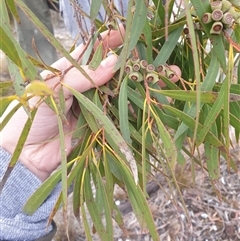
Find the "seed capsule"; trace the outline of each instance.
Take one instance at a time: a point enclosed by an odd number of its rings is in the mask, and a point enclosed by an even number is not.
[[[174,77],[174,72],[168,69],[164,72],[166,72],[166,77],[170,79]]]
[[[125,71],[128,75],[131,71],[132,72],[133,69],[131,65],[126,65],[125,67]]]
[[[146,69],[147,65],[148,67],[148,62],[145,60],[141,60],[140,62],[140,66],[142,69]]]
[[[221,9],[222,7],[222,1],[215,1],[211,3],[211,7],[212,11],[213,11],[217,9]]]
[[[152,82],[154,84],[159,81],[159,79],[157,74],[152,72],[153,73],[147,73],[146,77],[146,81],[148,82]]]
[[[218,9],[217,9],[213,11],[212,14],[212,19],[215,21],[220,21],[222,19],[223,15],[223,11]]]
[[[155,70],[155,66],[153,64],[149,64],[146,68],[146,71],[149,72],[153,72]]]
[[[140,69],[140,64],[139,63],[135,63],[135,65],[134,63],[132,67],[133,71],[138,72]]]
[[[159,65],[157,68],[157,72],[160,73],[165,71],[166,67],[163,65]]]
[[[140,60],[139,59],[137,56],[133,56],[131,59],[132,64],[139,63]]]
[[[207,24],[212,22],[213,21],[212,16],[212,14],[210,13],[204,13],[202,17],[202,19],[203,23]]]
[[[221,9],[224,13],[229,10],[232,6],[232,5],[229,1],[225,0],[223,0],[222,3],[222,9]]]
[[[231,13],[227,12],[225,13],[224,14],[222,20],[223,23],[226,24],[232,24],[233,20],[233,15]]]
[[[143,81],[143,75],[141,73],[137,72],[133,72],[129,73],[129,79],[130,79],[134,81],[140,82]]]
[[[210,35],[211,34],[219,35],[221,32],[223,28],[223,26],[222,22],[215,22],[215,24],[214,22],[210,31]]]

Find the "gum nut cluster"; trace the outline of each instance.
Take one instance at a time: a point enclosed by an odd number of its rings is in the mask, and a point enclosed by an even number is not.
[[[212,28],[211,26],[210,34],[214,34],[218,35],[223,31],[221,30],[231,28],[234,22],[240,25],[240,12],[236,11],[232,3],[227,0],[223,0],[221,1],[217,0],[210,3],[212,12],[208,12],[203,14],[202,18],[202,22],[206,24],[211,23],[212,23]]]
[[[141,60],[137,57],[134,56],[127,61],[125,68],[125,73],[128,74],[129,79],[139,82],[145,80],[154,84],[160,80],[161,76],[168,77],[166,78],[171,78],[174,76],[174,72],[169,69],[166,65],[159,65],[156,69],[153,64],[149,64],[146,60]]]

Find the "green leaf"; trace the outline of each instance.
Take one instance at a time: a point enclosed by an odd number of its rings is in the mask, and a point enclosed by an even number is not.
[[[87,207],[93,223],[94,227],[96,230],[102,241],[103,240],[112,240],[112,238],[108,236],[107,230],[105,228],[102,222],[102,218],[100,213],[98,211],[97,205],[96,205],[92,191],[90,174],[90,170],[88,169],[87,168],[84,180],[84,194]]]
[[[159,135],[161,138],[165,152],[165,155],[172,171],[173,169],[174,171],[176,163],[177,159],[177,150],[175,146],[175,144],[170,134],[167,130],[155,111],[152,109],[151,111],[154,116],[157,126],[159,133]]]
[[[191,130],[193,130],[195,125],[195,120],[191,117],[185,113],[184,112],[172,107],[167,105],[163,105],[163,108],[168,110],[169,111],[184,122]],[[209,143],[220,149],[224,151],[225,149],[224,144],[215,136],[210,132],[208,132],[205,138]],[[204,126],[199,123],[198,127],[198,131],[201,131],[203,127]]]
[[[98,46],[93,56],[91,61],[90,62],[88,66],[88,68],[92,70],[96,70],[99,66],[102,60],[103,56],[103,46],[102,41]]]
[[[14,86],[13,85],[12,81],[0,81],[0,89],[12,87],[10,86]]]
[[[160,241],[159,236],[156,230],[156,229],[151,212],[148,205],[143,193],[140,187],[135,185],[135,183],[132,177],[132,175],[128,168],[120,163],[118,159],[113,159],[115,166],[119,171],[122,174],[124,182],[126,186],[131,203],[135,214],[141,225],[147,226],[151,235],[153,240],[156,241]]]
[[[159,93],[178,100],[192,102],[196,102],[197,100],[197,91],[193,91],[177,90],[159,90]],[[214,92],[200,92],[200,97],[201,103],[214,103],[216,100],[218,96],[218,93]]]
[[[100,9],[102,2],[102,0],[92,0],[90,7],[90,17],[93,22],[95,19],[96,19]]]
[[[32,195],[27,201],[24,206],[22,211],[29,215],[32,215],[37,209],[46,199],[56,186],[59,182],[61,178],[61,173],[59,169],[57,172],[56,172],[47,179]]]
[[[0,116],[2,117],[3,114],[9,105],[12,101],[18,99],[17,96],[13,95],[15,96],[11,96],[1,97],[0,100],[1,104],[0,109]]]
[[[219,177],[219,150],[215,147],[211,145],[207,142],[205,142],[204,145],[206,160],[207,168],[209,173],[209,177],[213,180],[217,180]]]
[[[19,24],[20,21],[20,18],[15,4],[14,1],[15,0],[5,0],[6,4],[7,2],[8,7],[11,12],[11,13]]]
[[[153,63],[156,66],[163,64],[165,64],[169,58],[172,53],[172,52],[176,46],[181,35],[182,34],[183,26],[178,28],[177,29],[170,33],[168,37],[168,41],[165,42],[158,54]]]
[[[0,18],[0,31],[1,35],[0,42],[0,47],[6,55],[8,57],[19,67],[22,68],[22,63],[17,50],[13,42],[13,41],[15,38],[6,26],[4,22]]]
[[[66,212],[67,209],[67,197],[68,193],[67,173],[67,156],[65,142],[65,134],[63,128],[63,124],[62,119],[60,115],[59,107],[56,103],[52,97],[51,96],[52,103],[54,107],[56,115],[57,115],[58,127],[60,142],[60,147],[61,165],[61,169],[62,187],[62,194],[63,202],[64,206],[63,207]]]
[[[31,117],[28,118],[24,126],[21,134],[18,141],[13,154],[9,163],[9,167],[13,167],[16,163],[19,157],[24,146],[26,140],[30,131],[31,127],[33,123],[34,118],[37,112],[37,109],[33,109],[31,113]]]
[[[145,25],[145,23],[147,19],[147,8],[144,0],[140,0],[136,1],[135,5],[133,4],[134,0],[129,0],[128,3],[128,10],[127,17],[128,21],[126,23],[126,29],[124,41],[123,48],[119,57],[119,59],[115,67],[115,71],[121,67],[120,74],[120,79],[121,81],[122,77],[126,60],[129,56],[130,52],[136,45],[139,40],[141,34]]]
[[[126,76],[123,81],[121,85],[119,96],[119,102],[118,100],[119,106],[119,114],[120,130],[125,141],[129,144],[132,142],[130,136],[129,124],[128,115],[128,103],[127,92],[128,76]]]
[[[91,113],[96,119],[99,125],[101,125],[104,129],[106,133],[106,137],[110,144],[111,142],[119,148],[115,151],[121,156],[123,154],[128,162],[131,169],[136,183],[138,182],[138,172],[136,164],[136,160],[134,158],[131,150],[126,143],[123,138],[114,125],[102,111],[87,98],[80,93],[76,91],[68,86],[66,86],[84,107],[91,112]]]

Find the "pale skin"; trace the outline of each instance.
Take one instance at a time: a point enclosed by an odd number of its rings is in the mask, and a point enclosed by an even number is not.
[[[46,180],[53,171],[59,166],[61,161],[59,131],[56,114],[43,102],[39,107],[29,134],[19,158],[19,160],[24,165],[42,181]],[[96,71],[92,71],[86,66],[81,66],[87,73],[95,83],[95,86],[75,68],[70,69],[63,78],[63,83],[80,92],[84,92],[97,86],[100,86],[108,82],[114,76],[114,67],[118,58],[113,54],[104,59]],[[19,138],[28,117],[23,108],[20,108],[14,115],[5,127],[0,134],[2,147],[11,154],[13,154]],[[63,124],[63,127],[65,135],[65,143],[67,156],[71,152],[72,148],[71,142],[72,136],[72,132],[76,126],[77,120],[70,109],[73,104],[73,97],[70,91],[66,88],[64,88],[64,92],[66,103],[66,110],[65,112],[68,122]],[[105,48],[114,49],[122,44],[122,38],[124,34],[124,30],[121,26],[119,31],[111,31],[109,36],[107,32],[102,33]],[[65,70],[72,64],[65,58],[60,59],[51,66],[61,71]],[[58,86],[60,79],[59,75],[46,81],[47,85],[51,88]],[[177,74],[171,79],[174,83],[178,80],[181,73],[180,69],[176,66],[169,66]],[[83,50],[84,46],[80,45],[71,54],[73,58],[77,58]],[[39,99],[38,96],[29,100],[30,106],[35,106]],[[44,80],[51,73],[48,71],[43,71],[41,74]],[[9,106],[4,115],[11,110],[16,103],[12,102]],[[159,84],[162,88],[165,85],[160,80]],[[54,88],[56,93],[60,88]]]

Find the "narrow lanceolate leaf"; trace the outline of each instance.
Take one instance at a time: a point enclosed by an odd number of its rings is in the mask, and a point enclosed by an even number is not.
[[[92,0],[90,7],[90,17],[93,22],[95,19],[96,19],[100,9],[102,2],[102,0]]]
[[[92,70],[96,70],[99,66],[102,60],[103,56],[103,46],[102,41],[98,46],[93,56],[91,61],[90,62],[88,66],[88,68]]]
[[[93,85],[94,87],[95,85],[95,84],[89,76],[83,69],[76,60],[74,60],[71,56],[65,49],[57,40],[53,35],[47,28],[32,12],[22,1],[16,1],[16,5],[26,14],[30,21],[32,21],[32,22],[51,43],[56,49],[68,59],[70,63],[80,71]]]
[[[102,222],[102,220],[101,213],[99,213],[96,202],[94,198],[91,185],[91,180],[90,171],[88,168],[86,171],[84,183],[84,195],[87,207],[93,223],[94,227],[96,230],[101,239],[101,240],[105,240],[108,241],[112,240],[111,237],[108,237],[106,230]]]
[[[207,142],[205,142],[204,145],[205,154],[205,158],[209,175],[209,177],[213,180],[217,180],[219,177],[219,151],[218,149]]]
[[[96,198],[96,203],[101,203],[101,207],[97,207],[102,209],[102,213],[104,211],[105,218],[106,222],[106,228],[107,226],[106,233],[109,241],[113,240],[113,228],[111,214],[110,206],[108,198],[109,193],[107,193],[105,187],[103,183],[104,181],[100,173],[100,171],[98,167],[96,165],[93,169],[93,175],[96,178],[95,185],[97,191]]]
[[[24,126],[21,134],[18,141],[13,154],[10,161],[7,169],[0,183],[0,194],[5,184],[13,169],[13,168],[17,162],[20,155],[24,146],[25,142],[27,138],[33,122],[33,120],[37,111],[37,109],[36,109],[31,112],[31,118],[29,117]]]
[[[1,116],[0,121],[0,131],[2,131],[5,126],[12,117],[21,106],[22,108],[22,104],[20,102],[18,103],[13,107],[11,109],[8,113]]]
[[[137,168],[136,161],[131,150],[119,132],[114,125],[102,111],[87,98],[80,93],[73,89],[68,86],[66,86],[84,107],[94,116],[98,123],[100,125],[103,127],[106,133],[106,138],[108,138],[110,143],[114,143],[118,148],[118,150],[114,150],[118,153],[120,149],[121,156],[123,154],[128,162],[131,169],[132,170],[135,182],[138,183],[138,172]]]
[[[197,100],[197,91],[193,91],[177,90],[159,90],[159,93],[178,100],[190,102],[196,102]],[[213,103],[216,101],[218,94],[219,93],[213,92],[202,92],[201,91],[200,96],[201,103]]]
[[[126,60],[129,55],[131,50],[135,47],[139,39],[145,25],[145,23],[147,19],[147,8],[144,0],[141,0],[135,1],[135,5],[133,4],[134,2],[133,0],[129,0],[128,3],[128,10],[127,17],[128,21],[126,23],[126,29],[123,47],[123,49],[121,52],[118,63],[116,64],[115,69],[119,69],[121,66],[120,76],[120,80],[122,77]]]
[[[21,153],[23,147],[30,131],[35,115],[37,111],[37,109],[34,109],[31,113],[31,117],[29,117],[24,126],[21,134],[15,149],[10,162],[9,165],[9,167],[13,167],[17,161]]]
[[[128,115],[128,104],[127,91],[128,77],[126,76],[123,81],[121,85],[119,96],[119,116],[120,128],[122,135],[126,142],[130,144],[131,142],[129,126]]]
[[[174,115],[180,119],[192,130],[194,129],[195,124],[195,120],[191,117],[182,111],[179,110],[168,105],[163,105],[163,108],[168,110],[169,111]],[[220,149],[225,150],[224,144],[214,135],[209,131],[206,136],[205,139],[213,145]],[[200,131],[203,129],[203,124],[202,126],[199,122],[198,129],[198,131]],[[200,132],[196,133],[198,134]]]
[[[22,67],[22,63],[17,50],[12,40],[15,39],[11,32],[9,30],[6,26],[4,22],[0,19],[0,34],[1,32],[0,44],[1,48],[6,55],[7,56],[18,66],[21,68]]]
[[[11,13],[17,22],[20,22],[20,20],[16,6],[14,2],[14,0],[5,0],[7,4],[9,9],[11,12]]]
[[[63,198],[64,210],[68,209],[67,208],[67,169],[67,158],[65,142],[65,134],[63,130],[63,125],[61,117],[59,113],[58,106],[55,102],[53,98],[51,97],[52,102],[57,116],[58,126],[60,142],[61,163],[62,185],[62,194]]]
[[[182,33],[183,26],[181,26],[169,34],[168,39],[169,40],[165,42],[158,54],[153,63],[156,66],[163,64],[165,64],[169,58],[172,53],[173,49],[175,48]]]
[[[166,158],[167,156],[167,160],[171,169],[171,171],[174,171],[177,159],[177,150],[175,146],[174,142],[170,134],[165,127],[160,118],[159,118],[153,108],[151,111],[153,115],[156,122],[160,137],[164,147],[165,153]]]
[[[61,173],[59,169],[57,172],[56,172],[47,179],[32,195],[27,201],[25,204],[23,208],[23,211],[29,215],[32,215],[46,199],[56,186],[59,182],[61,179]]]
[[[2,116],[5,111],[9,105],[12,101],[17,99],[17,96],[13,95],[14,96],[10,96],[2,97],[0,99],[1,104],[0,107],[0,113],[1,119],[2,121]]]
[[[216,100],[211,109],[211,111],[205,121],[203,125],[203,129],[200,132],[198,136],[196,142],[198,147],[201,143],[202,143],[206,135],[209,131],[210,130],[212,125],[216,120],[223,107],[224,103],[224,94],[226,85],[225,83],[222,87],[221,91],[220,91],[218,96]]]
[[[142,228],[147,227],[153,240],[154,241],[160,241],[160,239],[155,226],[151,211],[150,210],[146,200],[142,191],[139,185],[136,186],[135,182],[132,178],[132,174],[126,166],[121,164],[118,159],[111,159],[114,163],[115,168],[122,174],[122,178],[124,181],[134,212],[138,220],[142,227]]]
[[[0,89],[12,87],[10,86],[14,86],[13,85],[12,81],[0,81]]]

